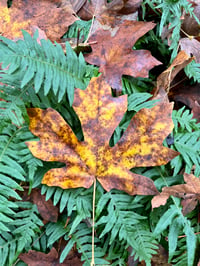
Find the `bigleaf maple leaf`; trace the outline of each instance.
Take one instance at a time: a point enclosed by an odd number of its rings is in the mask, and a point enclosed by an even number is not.
[[[121,75],[128,75],[136,77],[148,77],[148,73],[150,69],[157,65],[162,64],[151,55],[150,51],[144,50],[133,50],[132,48],[136,41],[146,33],[150,30],[154,28],[155,24],[151,22],[134,21],[130,21],[126,20],[114,28],[103,29],[103,28],[98,29],[89,39],[92,49],[92,53],[85,56],[86,61],[91,64],[95,65],[100,66],[99,71],[102,72],[106,81],[112,87],[116,89],[121,90],[122,86],[121,81]]]
[[[34,108],[28,109],[28,113],[30,118],[30,129],[32,133],[39,137],[40,141],[33,141],[26,143],[34,156],[46,161],[58,161],[66,163],[66,167],[49,170],[44,176],[42,183],[51,186],[59,186],[64,189],[68,188],[83,187],[89,188],[93,184],[95,177],[107,191],[114,188],[124,191],[132,195],[136,194],[149,195],[158,193],[154,185],[153,181],[146,177],[132,173],[129,169],[136,166],[147,166],[164,164],[177,155],[177,152],[162,146],[162,142],[166,136],[170,133],[173,127],[173,123],[171,117],[172,105],[168,103],[161,103],[150,110],[144,109],[137,113],[121,140],[113,147],[109,147],[109,140],[127,108],[127,96],[115,97],[114,99],[111,95],[111,91],[109,85],[100,77],[92,79],[86,91],[76,90],[73,106],[80,119],[84,135],[84,141],[79,141],[72,130],[58,112],[50,108],[45,110]]]
[[[47,36],[50,40],[60,42],[60,39],[64,34],[67,30],[69,25],[73,24],[77,19],[74,14],[73,9],[71,5],[67,0],[64,5],[64,1],[60,0],[47,0],[43,1],[25,0],[18,0],[12,1],[12,5],[9,9],[7,6],[7,0],[0,0],[0,24],[1,32],[4,37],[13,39],[16,38],[22,38],[21,28],[31,33],[31,27],[36,26],[45,32]]]

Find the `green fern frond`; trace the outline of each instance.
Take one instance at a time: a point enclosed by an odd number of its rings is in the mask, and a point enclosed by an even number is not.
[[[145,260],[146,265],[149,266],[151,265],[151,261],[152,255],[157,253],[156,250],[157,248],[158,250],[158,244],[149,228],[148,224],[145,222],[140,222],[134,226],[134,229],[129,236],[128,243],[133,248],[132,255],[134,255],[134,258],[137,259],[141,260]]]
[[[192,169],[193,165],[195,165],[195,169],[194,174],[199,177],[200,173],[200,130],[189,133],[181,133],[177,134],[174,138],[174,146],[177,151],[180,152],[180,155],[173,159],[170,163],[171,165],[174,169],[174,175],[176,175],[180,170],[183,165],[184,162],[185,164],[185,171],[186,173],[190,173]]]
[[[130,95],[134,93],[145,92],[150,92],[153,88],[154,85],[153,84],[152,80],[148,78],[139,78],[141,77],[136,78],[129,76],[123,76],[122,79],[122,90],[123,94],[127,94]]]
[[[156,103],[159,101],[157,100],[156,100],[146,101],[153,96],[149,93],[133,93],[135,94],[131,94],[128,98],[128,111],[133,111],[137,112],[144,108],[149,108],[149,109],[156,105]]]
[[[26,173],[22,167],[18,162],[21,157],[19,153],[20,143],[16,136],[22,130],[17,128],[13,125],[9,125],[8,127],[3,129],[0,136],[0,203],[1,227],[1,231],[10,231],[7,227],[7,222],[9,222],[13,219],[7,216],[9,215],[13,216],[15,212],[14,209],[17,207],[15,202],[10,202],[11,197],[18,200],[22,200],[16,190],[22,191],[23,190],[19,183],[21,181],[25,181],[25,177]]]
[[[75,21],[69,28],[67,32],[63,37],[64,38],[77,38],[79,34],[79,40],[83,38],[82,42],[86,40],[92,23],[92,20],[87,21],[83,20],[80,19],[80,20]]]
[[[106,209],[107,215],[102,215],[98,221],[97,220],[96,226],[105,225],[105,226],[101,233],[100,238],[109,232],[111,233],[110,245],[118,235],[120,241],[128,238],[128,235],[135,225],[136,224],[142,222],[140,221],[147,218],[140,215],[133,211],[141,205],[137,204],[134,204],[131,196],[121,193],[120,193],[113,190],[109,192],[104,194],[99,200],[97,204],[96,211],[96,218],[98,219],[100,215],[103,211],[105,207]]]
[[[10,232],[0,232],[0,260],[2,266],[11,266],[16,260],[18,256],[23,250],[26,246],[30,246],[36,233],[40,231],[40,226],[44,226],[42,222],[37,215],[39,214],[36,205],[34,205],[29,202],[16,202],[18,209],[24,209],[15,213],[13,216],[13,220],[7,224]]]
[[[69,229],[66,225],[67,217],[63,215],[62,215],[56,223],[50,222],[52,223],[48,223],[48,225],[46,227],[46,234],[48,238],[47,241],[47,247],[51,247],[55,242],[59,240],[59,238],[65,236],[63,235],[68,234],[69,230]]]
[[[177,240],[174,239],[178,237],[178,233],[182,230],[186,236],[186,240],[187,260],[188,266],[192,266],[194,261],[195,252],[196,246],[196,236],[194,233],[193,228],[192,228],[189,220],[185,217],[183,215],[179,206],[179,204],[180,200],[178,198],[178,200],[173,197],[174,204],[171,204],[169,209],[165,212],[164,213],[159,220],[155,228],[153,234],[154,232],[155,237],[159,237],[161,233],[163,233],[169,226],[169,233],[168,237],[169,241],[169,245],[170,259],[175,255],[175,251],[177,247]]]
[[[183,107],[177,111],[175,110],[173,110],[172,115],[172,117],[174,125],[174,129],[175,133],[180,132],[186,132],[184,131],[192,132],[193,130],[197,130],[200,128],[200,124],[197,124],[196,119],[191,118],[193,117],[193,116],[188,109],[185,110],[185,106]]]
[[[184,252],[187,250],[186,243],[184,239],[183,238],[180,242],[179,240],[180,245],[179,249],[174,253],[174,257],[172,261],[170,262],[172,262],[174,266],[179,266],[188,265],[187,262],[187,252]]]
[[[91,248],[92,246],[92,237],[91,239],[92,228],[87,226],[86,223],[80,223],[73,234],[70,234],[70,239],[67,235],[64,240],[69,240],[67,244],[60,257],[60,262],[62,263],[73,246],[76,244],[76,247],[79,253],[81,253],[81,260],[85,262],[84,263],[83,266],[89,266],[91,262],[92,254]],[[111,265],[108,261],[103,258],[106,254],[107,249],[106,248],[107,245],[102,248],[101,249],[101,245],[106,244],[101,242],[97,237],[94,238],[95,248],[94,246],[95,264],[98,265]]]
[[[185,73],[189,78],[193,78],[194,81],[199,83],[200,81],[200,63],[198,63],[193,60],[193,61],[184,68]]]
[[[47,95],[51,89],[58,98],[58,103],[62,100],[65,94],[67,93],[70,105],[73,103],[74,92],[74,88],[85,89],[88,84],[94,69],[93,67],[86,64],[82,54],[78,56],[76,54],[72,49],[69,43],[66,42],[66,49],[67,57],[64,53],[60,45],[56,43],[54,45],[48,40],[41,40],[41,46],[37,42],[38,33],[36,32],[32,38],[27,32],[23,31],[24,40],[17,41],[16,43],[4,37],[0,36],[0,62],[3,62],[2,68],[6,68],[9,64],[9,69],[4,71],[6,74],[2,74],[2,81],[4,84],[4,76],[8,73],[9,74],[15,73],[24,74],[20,87],[22,90],[32,79],[34,82],[35,92],[38,93],[42,85],[44,85],[44,94]]]
[[[80,188],[74,189],[70,189],[64,190],[60,188],[56,187],[49,187],[45,185],[43,185],[41,190],[41,194],[45,194],[46,192],[46,200],[52,198],[53,202],[54,206],[55,205],[59,204],[60,210],[60,212],[63,212],[64,208],[67,212],[68,216],[70,216],[74,210],[75,211],[77,212],[77,215],[72,228],[73,231],[79,223],[84,219],[89,218],[91,217],[92,205],[91,206],[92,198],[92,187],[89,189]]]
[[[7,86],[0,86],[0,100],[1,98],[0,105],[0,115],[1,119],[8,120],[9,120],[14,124],[18,126],[22,126],[24,122],[24,118],[26,118],[26,122],[28,120],[25,105],[20,96],[21,96],[21,91],[19,90],[15,90],[11,87]]]
[[[106,245],[110,240],[108,234],[105,238],[106,238],[105,242],[105,247],[107,248],[108,252],[108,254],[106,258],[108,261],[112,261],[112,262],[111,266],[118,266],[118,265],[122,266],[127,265],[126,261],[127,261],[129,255],[128,250],[124,247],[126,247],[126,241],[118,241],[118,239],[114,240],[111,245]]]
[[[165,25],[170,25],[168,29],[172,29],[172,35],[170,39],[171,43],[169,47],[170,50],[172,50],[171,61],[175,58],[177,54],[180,37],[181,25],[182,21],[181,18],[183,11],[187,14],[194,17],[197,22],[199,23],[199,22],[198,18],[194,15],[192,4],[190,3],[186,0],[155,0],[151,1],[149,0],[145,0],[143,4],[143,10],[145,13],[145,4],[148,4],[156,13],[158,9],[161,10],[161,17],[159,31],[159,35],[161,36],[163,29]]]
[[[99,237],[101,238],[109,233],[110,237],[109,244],[112,244],[115,239],[119,237],[119,241],[126,241],[126,245],[133,247],[133,252],[137,258],[144,261],[150,266],[150,260],[152,256],[157,248],[156,243],[150,230],[143,221],[146,217],[142,216],[134,211],[141,206],[133,202],[133,198],[130,196],[123,193],[120,193],[113,190],[108,193],[104,194],[99,200],[97,204],[96,213],[97,218],[96,227],[100,226],[102,230]],[[98,220],[98,218],[101,214],[101,216]]]

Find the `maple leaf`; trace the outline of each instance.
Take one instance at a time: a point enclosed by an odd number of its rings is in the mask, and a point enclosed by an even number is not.
[[[183,214],[185,215],[190,212],[195,208],[197,204],[200,199],[200,179],[191,174],[184,173],[184,179],[186,183],[186,184],[175,185],[170,187],[166,187],[162,188],[162,192],[158,195],[155,196],[152,200],[152,208],[156,208],[162,205],[165,205],[169,197],[172,196],[178,197],[183,199],[181,203],[183,207]]]
[[[100,66],[99,71],[102,72],[107,83],[112,87],[116,89],[121,90],[122,87],[121,78],[122,75],[128,75],[136,77],[148,77],[148,71],[155,66],[161,63],[153,57],[149,51],[145,50],[132,50],[133,45],[135,44],[138,39],[150,30],[154,28],[155,24],[150,22],[134,21],[130,21],[126,20],[117,27],[118,28],[108,30],[98,29],[89,39],[92,49],[92,53],[85,56],[86,61],[91,64],[95,65]]]
[[[44,30],[47,36],[50,40],[59,42],[60,39],[67,30],[69,25],[73,24],[77,19],[74,15],[73,9],[70,3],[66,3],[65,5],[61,5],[63,0],[46,0],[40,1],[28,0],[30,1],[22,0],[16,0],[12,2],[11,8],[7,8],[7,0],[1,0],[0,5],[0,22],[1,32],[3,36],[11,39],[18,38],[22,37],[21,28],[31,33],[31,26],[36,25],[42,30]]]
[[[127,103],[126,96],[112,98],[110,91],[110,86],[100,77],[92,79],[86,91],[76,90],[75,94],[75,98],[73,106],[80,119],[84,135],[84,141],[79,141],[71,129],[60,115],[54,110],[50,108],[46,110],[35,108],[28,109],[28,113],[30,118],[30,131],[41,139],[39,142],[33,141],[26,143],[34,156],[46,161],[58,161],[66,163],[66,167],[49,170],[44,176],[42,183],[51,186],[59,186],[64,189],[68,188],[83,187],[89,188],[93,184],[95,177],[107,191],[114,188],[124,191],[132,195],[137,194],[148,195],[156,194],[157,190],[154,185],[153,181],[143,176],[132,173],[129,169],[133,167],[142,166],[160,165],[166,163],[177,155],[178,153],[168,148],[162,146],[163,139],[172,131],[173,123],[171,118],[172,104],[162,102],[150,110],[144,109],[137,113],[121,140],[113,147],[109,147],[109,140],[120,121],[126,109]]]

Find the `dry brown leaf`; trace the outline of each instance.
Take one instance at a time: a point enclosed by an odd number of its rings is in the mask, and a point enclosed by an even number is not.
[[[163,88],[168,92],[169,92],[171,83],[175,77],[180,71],[181,70],[193,60],[194,58],[189,55],[184,51],[180,51],[176,57],[173,61],[171,65],[163,72],[158,76],[157,81],[157,88],[154,93],[155,96],[162,87],[163,90]]]
[[[76,90],[75,94],[75,98],[73,106],[80,119],[84,135],[84,141],[79,141],[61,116],[53,109],[42,110],[37,108],[33,108],[28,110],[30,121],[30,131],[41,139],[39,142],[33,141],[26,143],[34,156],[46,161],[58,161],[66,163],[66,167],[49,170],[44,176],[42,183],[51,186],[59,186],[64,189],[68,188],[83,187],[89,188],[93,183],[96,178],[107,191],[115,188],[126,192],[132,195],[136,194],[148,195],[157,194],[157,190],[154,185],[153,181],[143,176],[132,173],[129,169],[135,167],[160,165],[165,164],[179,154],[175,151],[162,146],[162,143],[165,138],[173,129],[173,123],[171,117],[173,105],[167,101],[166,97],[162,98],[160,103],[151,109],[144,109],[138,112],[132,120],[127,130],[117,144],[113,147],[109,147],[109,140],[122,117],[126,109],[126,96],[116,97],[111,96],[110,88],[101,77],[92,79],[86,91]]]
[[[23,253],[19,255],[19,258],[27,264],[29,265],[27,266],[81,266],[82,264],[79,258],[78,257],[74,257],[71,259],[66,258],[64,262],[63,263],[59,263],[59,257],[57,252],[55,248],[53,247],[49,253],[47,254],[33,250],[29,250],[29,252],[27,253]]]
[[[156,208],[162,205],[165,205],[168,198],[171,196],[182,198],[182,199],[181,203],[183,207],[183,214],[185,215],[190,212],[195,208],[197,204],[200,199],[200,179],[191,174],[184,173],[184,179],[186,183],[186,184],[175,185],[170,187],[166,187],[162,188],[162,192],[154,197],[152,200],[152,208]]]
[[[139,0],[114,0],[109,3],[105,0],[87,0],[80,10],[79,9],[78,15],[81,19],[86,20],[92,19],[94,15],[96,18],[100,18],[102,16],[112,16],[114,17],[135,13],[143,1]]]
[[[197,84],[193,86],[192,85],[188,86],[189,85],[183,85],[170,90],[169,96],[171,100],[176,102],[178,104],[184,105],[190,109],[191,109],[193,114],[193,118],[196,118],[198,122],[199,120],[200,122],[200,93],[199,84]]]
[[[198,63],[200,63],[200,42],[197,40],[193,38],[192,39],[186,38],[181,38],[179,42],[181,49],[181,50],[185,51],[188,55],[189,56],[194,56],[195,61]]]
[[[1,33],[3,36],[11,39],[20,38],[22,37],[21,28],[31,33],[31,26],[36,26],[45,32],[47,36],[51,41],[55,41],[59,42],[60,39],[67,30],[69,25],[73,24],[77,19],[74,15],[73,9],[70,3],[68,1],[64,6],[62,0],[43,0],[39,1],[31,0],[17,0],[13,1],[11,8],[7,8],[7,0],[0,0],[0,23]]]
[[[45,199],[45,195],[41,195],[41,191],[38,189],[32,189],[31,193],[29,196],[27,193],[23,193],[23,200],[26,201],[30,201],[34,204],[36,204],[39,212],[42,217],[45,221],[57,222],[58,214],[58,210],[57,206],[54,206],[51,199],[50,198],[47,202]]]
[[[99,71],[102,72],[104,77],[106,81],[111,87],[116,89],[120,91],[122,88],[121,79],[122,75],[128,75],[136,77],[148,77],[149,70],[155,66],[161,63],[153,57],[149,51],[143,50],[131,50],[136,41],[155,26],[155,24],[150,22],[128,21],[124,21],[118,28],[110,31],[110,29],[106,30],[100,29],[95,32],[89,39],[90,43],[91,41],[92,53],[87,55],[85,58],[88,63],[100,66]]]
[[[195,18],[189,14],[185,14],[183,19],[182,22],[181,28],[187,35],[194,36],[198,38],[200,31],[199,25]],[[193,4],[194,9],[193,11],[196,17],[200,20],[200,5],[199,1],[193,1],[189,0],[189,2]]]
[[[197,119],[197,122],[200,122],[200,104],[196,101],[195,101],[192,109],[193,117],[193,118]]]

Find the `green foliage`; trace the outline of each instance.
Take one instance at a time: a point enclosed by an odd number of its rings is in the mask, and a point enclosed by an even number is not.
[[[31,245],[33,242],[33,238],[36,233],[40,231],[40,226],[44,226],[42,222],[38,216],[38,212],[37,207],[29,202],[15,202],[18,211],[12,214],[13,220],[11,221],[7,221],[7,226],[8,230],[2,230],[0,234],[0,257],[1,265],[13,265],[17,258],[20,253],[25,249],[30,249]]]
[[[48,40],[41,39],[41,45],[38,44],[37,39],[37,32],[35,33],[33,39],[28,33],[23,31],[24,40],[21,40],[14,42],[1,36],[0,39],[0,62],[3,62],[2,68],[6,68],[9,64],[9,69],[3,71],[9,74],[15,73],[21,76],[23,72],[23,78],[20,83],[20,88],[23,89],[29,82],[33,81],[36,94],[43,88],[45,96],[52,90],[59,103],[67,93],[68,98],[70,105],[73,103],[74,92],[74,88],[85,89],[95,68],[86,64],[82,54],[81,53],[78,57],[72,49],[69,43],[66,42],[66,48],[67,58],[65,55],[60,45],[56,43],[54,45]],[[3,78],[1,82],[5,82]]]
[[[169,49],[172,50],[171,60],[175,58],[177,54],[180,36],[182,19],[181,18],[183,11],[191,16],[192,16],[199,22],[196,16],[194,15],[193,10],[192,4],[190,3],[186,0],[155,0],[151,1],[149,0],[145,0],[143,4],[143,8],[144,14],[146,9],[145,4],[149,5],[158,15],[158,10],[160,10],[161,18],[160,17],[159,31],[159,35],[161,36],[164,26],[168,26],[168,29],[172,31],[172,34],[170,39],[171,43],[170,44]]]
[[[118,191],[112,190],[101,197],[98,201],[96,209],[96,220],[97,218],[96,229],[100,226],[101,230],[100,238],[104,237],[106,234],[110,234],[110,239],[109,244],[112,244],[114,240],[118,237],[119,241],[126,242],[126,247],[131,246],[133,251],[132,252],[137,260],[138,257],[140,260],[146,260],[147,265],[151,265],[151,260],[152,254],[155,254],[156,245],[157,243],[154,238],[150,231],[148,224],[145,217],[139,214],[135,210],[143,205],[134,203],[134,199],[130,196],[126,194],[120,193]]]
[[[90,29],[92,22],[91,20],[87,21],[79,20],[77,20],[70,26],[67,32],[63,37],[63,38],[67,37],[68,38],[78,38],[79,36],[79,43],[82,38],[84,42],[87,39]]]
[[[194,174],[199,177],[200,173],[200,124],[196,123],[196,119],[192,119],[192,114],[188,110],[184,110],[183,108],[177,111],[173,111],[173,115],[172,117],[175,125],[174,132],[174,143],[173,147],[181,154],[169,162],[174,170],[174,175],[177,175],[182,167],[185,167],[185,172],[190,173],[192,169],[193,165],[195,165],[195,169]]]
[[[157,224],[154,230],[154,233],[155,237],[158,236],[165,230],[169,227],[168,242],[169,240],[169,261],[175,255],[175,251],[177,246],[177,238],[180,231],[181,228],[186,236],[187,256],[187,264],[188,266],[192,266],[194,261],[195,252],[196,246],[196,235],[195,235],[193,230],[191,227],[190,221],[185,217],[183,215],[181,211],[181,207],[179,206],[179,202],[173,198],[174,204],[171,204],[168,210],[162,215]]]
[[[196,62],[194,60],[184,68],[186,75],[190,78],[194,78],[192,79],[196,82],[200,82],[200,64]]]
[[[83,138],[80,122],[72,107],[74,92],[74,88],[85,89],[89,81],[93,75],[98,75],[96,67],[87,65],[81,53],[78,57],[66,42],[66,56],[59,44],[53,44],[49,41],[42,40],[40,45],[36,42],[37,32],[32,39],[29,34],[23,31],[24,39],[14,42],[0,36],[0,59],[3,68],[9,67],[0,71],[1,80],[0,91],[0,226],[0,260],[2,266],[12,265],[16,263],[18,255],[31,249],[48,253],[50,249],[61,241],[65,241],[65,246],[60,255],[60,263],[62,263],[72,248],[76,247],[80,254],[83,265],[90,265],[92,254],[91,244],[92,222],[92,208],[93,186],[89,189],[80,188],[64,190],[56,187],[50,187],[41,184],[42,177],[47,170],[55,166],[62,167],[61,163],[43,162],[33,157],[24,142],[34,139],[28,128],[29,121],[26,110],[27,107],[53,108],[59,112],[74,131],[79,139]],[[169,252],[169,261],[176,265],[194,265],[196,247],[199,243],[199,239],[194,233],[199,232],[197,208],[185,218],[181,211],[180,200],[173,197],[169,199],[167,205],[151,210],[151,196],[130,196],[121,191],[112,190],[108,193],[97,183],[96,193],[95,234],[95,264],[116,266],[127,264],[129,255],[133,255],[135,260],[145,260],[146,265],[151,265],[151,257],[157,253],[158,244],[167,247]],[[195,163],[195,175],[200,175],[200,126],[188,111],[183,108],[173,112],[174,129],[172,135],[175,143],[170,146],[181,153],[166,166],[131,169],[135,173],[145,175],[153,180],[159,191],[163,187],[183,183],[182,169],[190,173]],[[176,56],[178,43],[180,36],[181,18],[183,10],[187,13],[194,16],[191,4],[184,0],[176,1],[165,0],[146,1],[142,7],[148,6],[157,13],[160,21],[158,34],[153,31],[138,41],[135,48],[148,44],[153,44],[159,51],[168,64],[169,50],[172,50],[172,59]],[[155,82],[150,78],[137,78],[124,76],[122,80],[123,86],[122,94],[128,94],[128,109],[121,122],[113,134],[110,144],[114,146],[128,126],[131,119],[140,109],[153,107],[157,102],[149,99]],[[52,199],[54,205],[59,207],[59,218],[56,223],[48,222],[44,226],[35,205],[22,201],[21,196],[25,185],[31,193],[32,187],[41,189],[41,193],[46,195],[46,200]],[[71,38],[76,37],[80,28],[80,37],[87,38],[91,21],[86,22],[81,20],[71,25],[65,37]],[[172,45],[168,48],[158,35],[162,33],[163,27],[170,24],[172,32]],[[193,62],[184,69],[189,77],[199,82],[199,65]],[[187,237],[180,238],[181,234]]]

